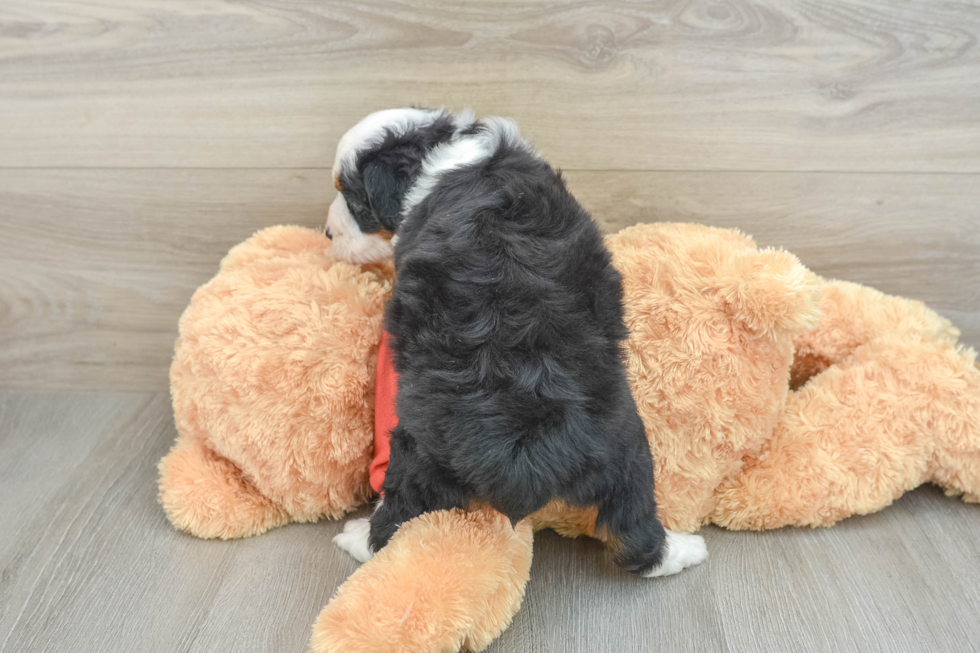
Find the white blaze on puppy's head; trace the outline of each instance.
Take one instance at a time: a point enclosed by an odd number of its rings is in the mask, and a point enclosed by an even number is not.
[[[341,170],[347,171],[355,167],[358,154],[378,145],[383,141],[387,133],[403,134],[412,129],[431,124],[442,111],[438,111],[410,108],[400,108],[379,111],[368,115],[346,132],[339,142],[333,166],[334,174],[338,175]]]
[[[481,129],[470,135],[454,139],[433,148],[423,163],[421,173],[404,200],[403,211],[407,212],[423,200],[438,183],[442,176],[451,171],[488,160],[502,145],[515,146],[520,143],[520,133],[517,124],[509,119],[491,117],[481,120]]]

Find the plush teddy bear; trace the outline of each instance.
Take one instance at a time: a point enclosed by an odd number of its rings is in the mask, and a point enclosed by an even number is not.
[[[625,289],[628,373],[656,462],[656,490],[662,521],[673,530],[691,531],[708,522],[734,529],[761,529],[792,525],[827,526],[845,517],[880,510],[906,491],[931,480],[968,501],[980,501],[980,374],[974,352],[957,345],[958,331],[921,303],[885,295],[860,285],[820,279],[783,250],[760,250],[742,233],[688,224],[657,224],[632,227],[607,239]],[[217,277],[197,291],[182,319],[170,378],[179,440],[160,466],[160,500],[174,526],[200,537],[231,538],[257,534],[288,522],[340,517],[368,499],[374,425],[375,370],[383,307],[394,279],[391,265],[355,266],[330,259],[330,241],[317,232],[296,227],[276,227],[260,232],[228,254]],[[519,607],[530,570],[532,529],[552,528],[566,536],[595,535],[595,509],[552,503],[515,528],[491,509],[428,513],[404,525],[386,547],[347,580],[318,618],[310,645],[314,651],[426,651],[481,650],[507,626]]]

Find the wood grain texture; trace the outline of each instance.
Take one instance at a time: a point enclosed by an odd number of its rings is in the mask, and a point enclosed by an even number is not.
[[[288,526],[255,538],[229,542],[199,540],[173,531],[156,502],[155,467],[175,438],[168,398],[158,393],[32,393],[0,391],[0,632],[0,653],[84,651],[130,651],[279,653],[304,650],[316,614],[357,565],[329,542],[340,522]],[[567,540],[549,532],[537,534],[528,593],[511,627],[490,648],[489,653],[588,653],[659,650],[672,651],[968,651],[980,637],[980,545],[976,536],[977,507],[947,497],[929,486],[907,495],[881,513],[844,521],[831,529],[786,529],[762,533],[734,533],[715,528],[704,529],[712,558],[703,566],[666,579],[638,579],[621,572],[598,543],[589,539]]]
[[[0,538],[0,652],[113,651],[304,651],[313,620],[334,590],[357,564],[337,552],[329,540],[341,528],[337,522],[280,529],[263,537],[232,542],[203,541],[178,533],[170,526],[156,502],[156,465],[176,437],[166,394],[74,394],[40,395],[10,393],[0,395],[0,508],[4,524]]]
[[[112,388],[138,390],[168,390],[167,376],[179,317],[195,289],[215,274],[221,259],[230,248],[261,228],[286,222],[314,227],[324,223],[328,201],[334,194],[327,171],[176,170],[92,171],[0,170],[0,327],[0,387]]]
[[[285,222],[318,228],[333,197],[329,168],[339,135],[369,111],[413,103],[513,116],[607,231],[654,220],[698,222],[742,229],[762,245],[789,248],[816,272],[925,301],[960,326],[965,343],[980,347],[980,0],[665,0],[661,2],[550,0],[450,3],[429,0],[198,0],[6,0],[0,4],[0,388],[126,390],[96,393],[0,391],[0,653],[82,651],[303,651],[316,614],[356,565],[329,543],[340,524],[293,525],[247,541],[205,542],[175,533],[156,504],[155,465],[175,438],[166,382],[178,318],[195,288],[213,275],[227,250],[260,228]],[[675,578],[645,582],[620,574],[596,542],[539,534],[525,605],[491,652],[712,651],[974,651],[980,638],[980,551],[976,508],[923,487],[877,515],[848,520],[833,529],[749,534],[706,529],[712,560]]]
[[[829,529],[784,529],[759,533],[735,533],[712,527],[702,529],[712,558],[702,566],[648,585],[620,573],[597,542],[584,539],[569,541],[547,531],[536,535],[532,573],[525,602],[511,629],[489,648],[489,652],[522,651],[537,653],[603,651],[867,651],[871,652],[974,651],[980,628],[977,612],[976,571],[980,558],[975,532],[977,507],[948,499],[935,487],[925,487],[907,495],[881,513],[849,519]]]
[[[881,0],[668,0],[657,3],[575,1],[446,3],[429,0],[373,0],[355,3],[306,0],[173,2],[169,0],[5,0],[0,10],[0,166],[324,167],[330,165],[334,143],[347,128],[371,110],[420,103],[515,117],[553,163],[569,169],[735,170],[980,171],[980,49],[980,4],[977,0],[920,2]]]
[[[213,276],[228,249],[262,227],[283,223],[320,227],[333,194],[328,170],[0,170],[0,387],[116,389],[165,391],[178,318],[196,288]],[[786,247],[821,275],[866,283],[887,292],[923,300],[958,324],[967,345],[980,345],[980,175],[572,172],[567,174],[570,188],[610,233],[635,222],[692,221],[740,229],[755,236],[761,245]]]

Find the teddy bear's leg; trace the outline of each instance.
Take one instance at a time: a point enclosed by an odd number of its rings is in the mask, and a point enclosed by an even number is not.
[[[768,446],[757,456],[746,461],[742,473],[721,485],[716,494],[718,501],[709,518],[715,523],[732,529],[761,529],[785,526],[826,526],[853,514],[866,514],[884,508],[904,492],[932,479],[952,493],[965,493],[969,500],[980,495],[980,373],[974,365],[974,354],[946,341],[921,342],[911,338],[875,340],[859,347],[847,361],[830,368],[788,397],[785,410]]]
[[[234,464],[207,448],[195,439],[181,436],[166,457],[161,460],[159,467],[159,500],[172,524],[178,529],[202,538],[231,539],[259,534],[289,522],[289,516],[283,509],[261,494],[242,474]]]
[[[947,368],[950,383],[956,385],[940,405],[935,418],[938,437],[931,468],[931,481],[943,487],[948,496],[962,495],[963,501],[980,504],[980,365],[976,364],[973,351],[966,352],[962,351],[955,352],[965,361],[964,369],[961,374],[951,359]]]
[[[481,651],[507,627],[520,605],[530,571],[532,535],[528,519],[512,527],[507,517],[487,508],[475,511],[452,510],[427,513],[404,524],[385,547],[358,569],[341,587],[316,620],[310,644],[312,653],[357,652],[366,653],[423,653],[465,650]]]
[[[790,388],[796,389],[827,368],[844,360],[858,348],[874,339],[912,333],[926,341],[937,340],[956,342],[959,333],[950,322],[930,309],[923,302],[887,295],[872,288],[844,281],[824,281],[821,288],[820,303],[821,318],[816,328],[799,334],[794,339],[795,355],[791,373]]]

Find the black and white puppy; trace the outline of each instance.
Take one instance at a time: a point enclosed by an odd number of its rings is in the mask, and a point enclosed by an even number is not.
[[[354,262],[373,262],[395,255],[396,281],[385,319],[399,382],[396,403],[398,426],[393,432],[383,500],[369,520],[352,520],[334,541],[362,562],[384,546],[402,523],[425,512],[485,502],[516,523],[554,499],[598,508],[597,528],[605,529],[620,567],[645,576],[667,575],[703,561],[708,556],[702,537],[666,532],[656,514],[652,455],[624,371],[622,285],[597,225],[567,190],[561,175],[535,154],[511,120],[417,109],[394,109],[369,115],[341,139],[333,171],[339,194],[329,210],[327,226],[335,256]]]

